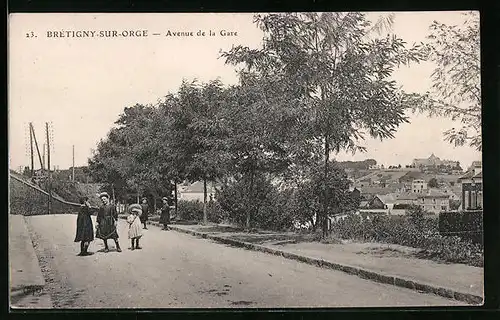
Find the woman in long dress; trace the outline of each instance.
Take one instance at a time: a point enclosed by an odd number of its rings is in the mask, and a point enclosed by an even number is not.
[[[168,226],[170,223],[170,209],[167,196],[162,198],[163,204],[161,210],[160,223],[163,224],[163,230],[169,230]]]
[[[78,215],[77,220],[76,234],[74,242],[80,242],[80,251],[79,256],[84,256],[89,255],[88,249],[90,242],[94,240],[94,233],[92,220],[91,217],[90,206],[87,196],[80,199],[81,208]]]
[[[104,252],[109,252],[109,249],[107,241],[109,239],[113,239],[115,243],[117,252],[122,252],[119,243],[118,239],[118,235],[116,227],[117,225],[118,215],[115,206],[109,203],[109,194],[103,191],[99,196],[103,204],[99,209],[96,220],[97,224],[96,231],[96,237],[102,239],[105,247]]]

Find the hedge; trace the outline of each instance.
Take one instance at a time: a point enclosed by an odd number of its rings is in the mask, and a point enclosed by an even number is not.
[[[358,216],[351,216],[346,219],[333,225],[333,231],[334,235],[343,239],[347,239],[370,242],[389,243],[422,249],[419,253],[420,256],[430,258],[434,260],[456,263],[463,263],[474,266],[483,267],[483,250],[481,244],[462,239],[457,236],[444,236],[439,233],[437,220],[433,219],[405,216],[378,216],[368,220]]]
[[[442,212],[439,216],[439,233],[444,236],[457,236],[465,240],[469,240],[476,243],[483,245],[483,210],[479,211],[450,212]]]

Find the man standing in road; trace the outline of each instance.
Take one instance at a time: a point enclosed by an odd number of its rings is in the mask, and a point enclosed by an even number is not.
[[[147,223],[149,211],[149,206],[147,202],[147,198],[145,197],[143,198],[142,199],[142,205],[141,203],[142,210],[142,214],[140,217],[141,222],[144,224],[144,229],[148,230],[147,229]]]
[[[109,203],[109,194],[105,192],[98,195],[103,204],[99,209],[96,220],[97,224],[96,229],[96,237],[103,240],[105,248],[104,252],[109,252],[109,249],[107,241],[109,239],[113,239],[115,243],[117,252],[122,252],[119,243],[118,239],[117,226],[118,215],[115,206]]]

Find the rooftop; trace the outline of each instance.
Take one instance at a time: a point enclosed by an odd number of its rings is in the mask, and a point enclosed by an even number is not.
[[[418,198],[449,198],[450,195],[438,189],[429,189],[429,191],[427,193],[421,194],[418,195]]]

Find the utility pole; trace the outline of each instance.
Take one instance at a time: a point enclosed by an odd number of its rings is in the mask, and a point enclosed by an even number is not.
[[[30,145],[31,155],[30,153],[31,161],[31,178],[33,178],[34,174],[34,158],[33,141],[33,135],[31,122],[29,127],[30,129]]]
[[[46,129],[47,149],[47,158],[48,178],[48,191],[49,195],[48,200],[48,214],[52,213],[51,212],[52,199],[51,188],[51,179],[50,160],[50,143],[49,130],[48,123],[46,123]]]
[[[46,168],[45,167],[46,150],[46,145],[44,142],[43,146],[42,159],[43,161],[42,165],[42,169]]]
[[[72,152],[73,154],[72,161],[73,165],[72,170],[72,180],[74,183],[75,179],[75,168],[74,153],[74,144],[73,146]]]
[[[37,152],[39,158],[40,164],[42,167],[42,172],[43,170],[43,163],[41,155],[39,149],[36,137],[32,123],[30,123],[30,127],[33,137],[33,138]]]

